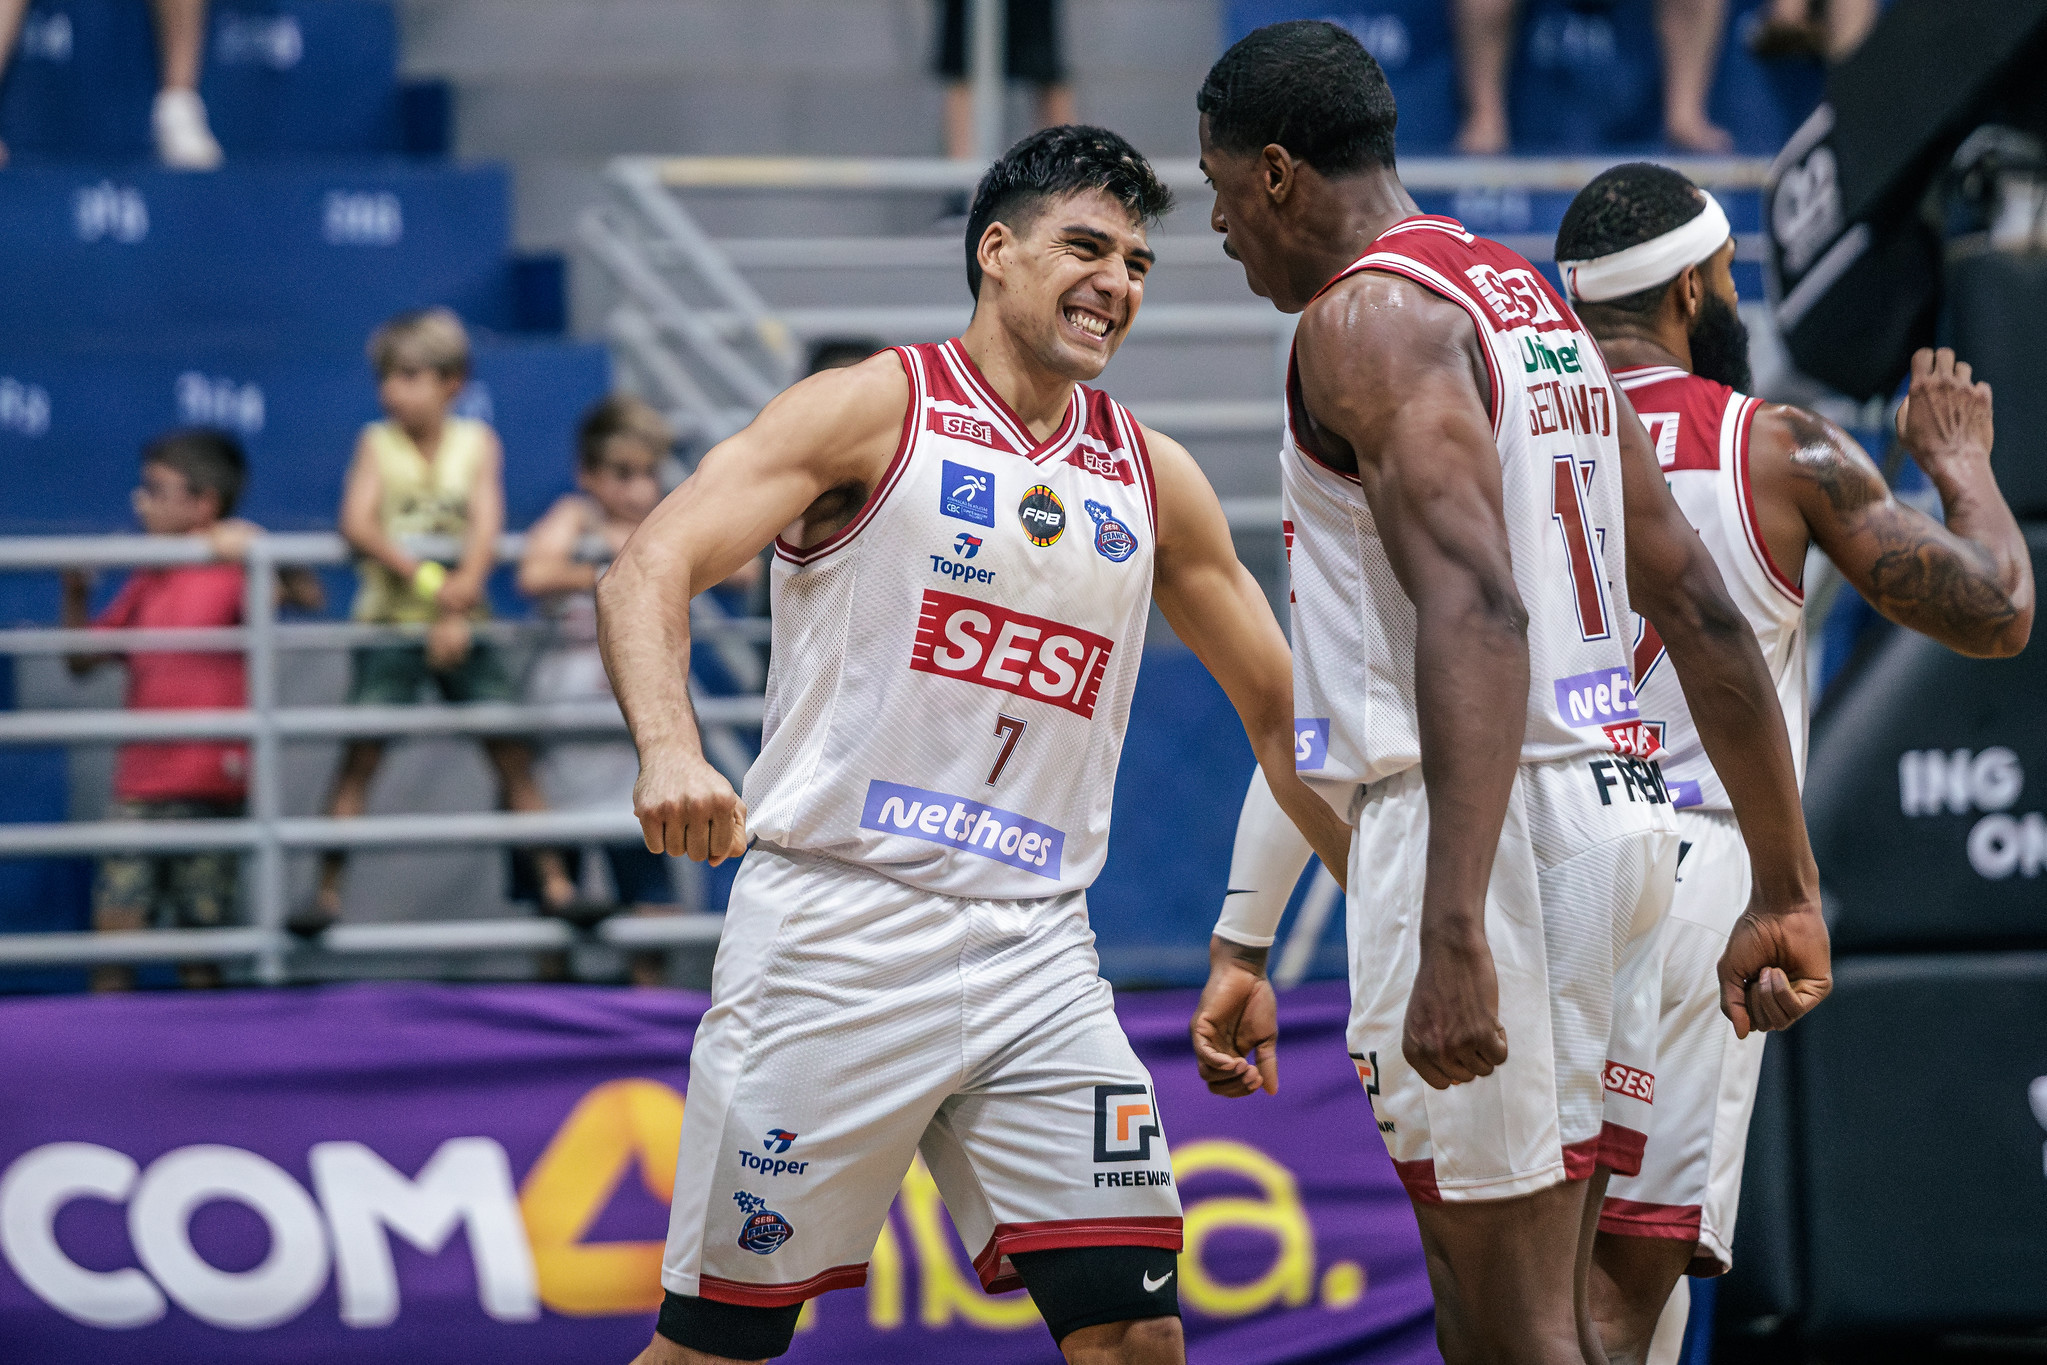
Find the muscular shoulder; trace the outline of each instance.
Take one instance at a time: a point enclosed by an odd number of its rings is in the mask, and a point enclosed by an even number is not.
[[[1358,391],[1350,381],[1362,372],[1385,382],[1439,368],[1466,369],[1478,341],[1467,312],[1458,304],[1413,281],[1381,271],[1365,270],[1345,279],[1315,300],[1303,314],[1296,341],[1304,392],[1313,404],[1320,389],[1335,386],[1350,394]]]
[[[1764,404],[1755,411],[1749,434],[1749,457],[1752,476],[1763,490],[1779,489],[1802,506],[1816,501],[1835,514],[1848,514],[1889,498],[1890,492],[1877,466],[1846,431],[1820,415],[1786,404]]]
[[[768,404],[748,430],[784,458],[795,458],[833,477],[870,481],[886,467],[900,444],[911,396],[910,383],[897,353],[888,350],[852,366],[826,370],[798,381]]]

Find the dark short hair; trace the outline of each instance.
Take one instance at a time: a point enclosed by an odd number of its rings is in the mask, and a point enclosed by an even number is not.
[[[1674,169],[1651,162],[1635,162],[1613,167],[1593,179],[1572,201],[1562,220],[1554,248],[1557,261],[1583,261],[1609,255],[1659,237],[1705,212],[1705,198],[1693,181]],[[1667,282],[1623,297],[1590,304],[1573,304],[1582,312],[1587,307],[1637,315],[1651,315],[1657,310],[1668,287]]]
[[[1328,177],[1395,165],[1396,102],[1379,63],[1347,29],[1328,21],[1303,19],[1264,25],[1237,42],[1212,66],[1196,97],[1196,110],[1208,116],[1210,141],[1227,152],[1255,153],[1275,143]]]
[[[639,441],[660,456],[667,455],[674,442],[673,432],[659,412],[643,399],[627,393],[614,393],[600,400],[587,409],[579,424],[577,441],[578,467],[584,470],[595,470],[601,465],[606,444],[614,437],[623,436]]]
[[[977,298],[983,272],[978,263],[978,245],[990,223],[1000,220],[1020,234],[1051,199],[1088,191],[1105,191],[1126,209],[1137,224],[1148,227],[1157,223],[1172,208],[1172,193],[1159,181],[1147,160],[1124,137],[1100,127],[1065,124],[1040,130],[1015,143],[980,179],[968,217],[965,244],[967,276],[971,293]]]
[[[215,494],[219,503],[218,516],[229,516],[237,504],[246,479],[247,459],[240,444],[229,433],[215,428],[193,427],[173,430],[153,440],[143,449],[141,465],[162,465],[181,474],[194,495]]]

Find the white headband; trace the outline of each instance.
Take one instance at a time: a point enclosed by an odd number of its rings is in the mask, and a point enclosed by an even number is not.
[[[1686,268],[1706,261],[1723,246],[1732,234],[1726,216],[1713,196],[1704,190],[1705,210],[1665,234],[1614,253],[1589,260],[1557,262],[1568,293],[1575,302],[1600,302],[1624,297],[1675,279]]]

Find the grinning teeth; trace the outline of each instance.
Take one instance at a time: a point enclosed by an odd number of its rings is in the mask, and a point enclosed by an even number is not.
[[[1073,311],[1068,311],[1065,316],[1077,326],[1097,337],[1104,336],[1108,328],[1106,323],[1099,319]]]

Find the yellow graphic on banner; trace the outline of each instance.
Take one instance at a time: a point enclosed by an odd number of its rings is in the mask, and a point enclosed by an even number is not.
[[[612,1199],[628,1170],[636,1164],[646,1192],[665,1206],[672,1198],[684,1108],[683,1097],[666,1084],[640,1078],[602,1083],[577,1103],[530,1171],[520,1192],[520,1207],[533,1253],[540,1301],[549,1309],[569,1315],[639,1314],[658,1310],[663,1296],[659,1276],[663,1245],[660,1241],[585,1243],[580,1239]]]
[[[555,1312],[574,1315],[642,1314],[658,1310],[662,1297],[659,1241],[586,1242],[582,1239],[636,1165],[646,1193],[665,1205],[672,1198],[684,1103],[673,1088],[649,1079],[623,1079],[595,1087],[576,1104],[530,1171],[520,1192],[520,1206],[533,1252],[540,1301]],[[1318,1270],[1314,1229],[1291,1171],[1262,1151],[1241,1141],[1210,1139],[1190,1143],[1173,1154],[1175,1184],[1226,1182],[1250,1188],[1191,1200],[1185,1210],[1185,1248],[1179,1260],[1182,1302],[1189,1311],[1216,1318],[1237,1318],[1279,1307],[1298,1308],[1318,1300],[1331,1311],[1352,1307],[1367,1293],[1363,1267],[1344,1260]],[[1013,1331],[1039,1324],[1037,1308],[1024,1293],[988,1296],[961,1257],[935,1182],[920,1157],[913,1161],[871,1254],[864,1306],[868,1325],[881,1331],[906,1325],[909,1270],[895,1220],[907,1231],[915,1270],[918,1323],[937,1330],[959,1322],[984,1330]],[[1217,1279],[1202,1257],[1208,1240],[1225,1231],[1258,1233],[1273,1242],[1274,1258],[1262,1274],[1241,1284]],[[813,1300],[800,1316],[799,1329],[810,1329],[819,1310]]]

